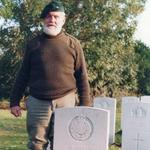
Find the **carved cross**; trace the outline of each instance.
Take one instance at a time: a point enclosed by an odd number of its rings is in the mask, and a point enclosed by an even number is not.
[[[137,142],[137,150],[141,150],[139,149],[140,143],[141,142],[143,142],[145,140],[141,138],[140,139],[140,134],[138,132],[137,136],[138,137],[133,140]]]

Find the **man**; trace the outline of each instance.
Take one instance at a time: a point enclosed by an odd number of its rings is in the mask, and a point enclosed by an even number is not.
[[[46,148],[50,123],[52,114],[56,108],[65,107],[75,107],[75,94],[77,90],[79,97],[79,105],[86,106],[90,106],[92,105],[89,94],[89,86],[87,77],[87,73],[85,61],[83,51],[78,40],[77,39],[62,31],[62,28],[65,22],[65,14],[63,5],[60,2],[52,1],[44,8],[41,14],[41,18],[43,22],[43,33],[39,35],[29,42],[28,43],[26,49],[25,54],[22,65],[16,79],[16,81],[12,90],[10,100],[11,113],[16,117],[21,116],[21,109],[19,105],[20,100],[27,86],[29,87],[29,92],[30,94],[27,101],[27,129],[29,137],[29,141],[28,145],[29,149],[34,150],[42,150]]]

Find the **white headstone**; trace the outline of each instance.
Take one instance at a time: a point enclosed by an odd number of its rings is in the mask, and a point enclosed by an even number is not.
[[[123,135],[123,139],[122,150],[149,150],[150,148],[149,149],[150,137],[150,133],[146,132],[139,131],[141,132],[135,131],[131,131],[129,132],[124,132]]]
[[[122,103],[129,103],[132,102],[130,103],[134,102],[138,102],[139,100],[139,98],[135,96],[125,96],[127,97],[122,97]]]
[[[127,109],[123,108],[127,106],[124,104],[128,103],[139,102],[139,98],[134,96],[125,96],[127,97],[122,97],[122,107],[121,105],[122,111],[121,124],[121,128],[124,128],[122,126],[124,125],[122,125],[124,121],[123,117],[124,118],[123,114],[124,116],[125,114],[124,110],[125,110]]]
[[[122,113],[122,150],[147,150],[149,149],[150,137],[150,124],[149,126],[150,120],[150,103],[139,101],[141,100],[135,101],[131,99],[131,101],[127,102],[123,102]]]
[[[116,112],[116,99],[107,97],[95,97],[94,100],[94,107],[105,109],[110,111],[110,124],[109,139],[109,144],[113,144],[115,141],[115,128]]]
[[[141,96],[141,101],[144,102],[150,103],[150,96]]]
[[[109,111],[88,107],[76,107],[74,108],[64,108],[56,109],[55,114],[54,139],[54,150],[108,150],[109,129]]]

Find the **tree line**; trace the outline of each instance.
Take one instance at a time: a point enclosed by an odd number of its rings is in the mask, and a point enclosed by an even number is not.
[[[138,94],[139,95],[146,94],[150,94],[150,48],[140,41],[134,41],[133,36],[137,26],[136,17],[144,10],[145,0],[123,0],[125,1],[117,0],[62,0],[63,3],[66,9],[66,23],[64,27],[67,32],[75,36],[80,40],[86,57],[91,93],[93,96],[100,95],[115,97],[118,92],[125,91]],[[4,20],[4,22],[0,27],[0,99],[4,98],[8,98],[18,70],[20,66],[24,52],[26,42],[38,34],[42,33],[42,26],[40,18],[40,13],[43,8],[50,0],[0,0],[0,18]]]

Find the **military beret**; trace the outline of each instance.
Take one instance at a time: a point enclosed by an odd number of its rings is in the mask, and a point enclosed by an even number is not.
[[[65,12],[63,4],[59,1],[54,1],[50,2],[47,6],[46,4],[45,8],[42,10],[40,18],[44,19],[47,15],[48,13],[54,11],[61,12]]]

